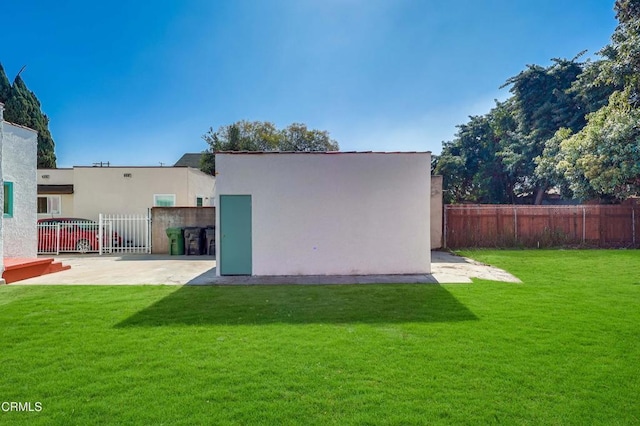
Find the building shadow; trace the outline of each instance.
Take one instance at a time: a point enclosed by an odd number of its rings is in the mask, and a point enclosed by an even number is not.
[[[282,285],[206,286],[184,286],[116,325],[115,328],[136,327],[152,327],[182,325],[261,325],[282,323],[295,324],[323,324],[362,323],[367,324],[390,323],[409,323],[454,322],[478,320],[476,316],[440,285],[428,284],[373,284],[369,285],[322,285],[304,286]]]

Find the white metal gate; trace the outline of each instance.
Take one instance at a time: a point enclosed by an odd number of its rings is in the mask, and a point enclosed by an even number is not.
[[[107,215],[103,214],[99,214],[99,229],[101,233],[99,240],[102,243],[99,248],[99,253],[151,253],[151,216],[150,211],[146,215],[132,214],[111,214]]]
[[[111,253],[151,253],[151,215],[149,210],[146,215],[134,214],[100,214],[98,222],[85,219],[62,219],[54,218],[40,220],[37,225],[38,239],[38,254],[56,255],[66,252],[86,253],[95,252],[100,254]]]

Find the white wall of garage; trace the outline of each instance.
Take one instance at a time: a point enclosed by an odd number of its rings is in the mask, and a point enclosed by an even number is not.
[[[421,274],[430,273],[430,152],[419,153],[216,153],[216,203],[220,208],[219,195],[252,195],[252,275],[306,275]],[[216,223],[220,223],[218,210]]]

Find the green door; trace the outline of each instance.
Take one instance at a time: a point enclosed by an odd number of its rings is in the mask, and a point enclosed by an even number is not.
[[[251,228],[252,218],[251,195],[220,195],[220,252],[218,257],[220,270],[220,275],[252,275],[252,232]]]

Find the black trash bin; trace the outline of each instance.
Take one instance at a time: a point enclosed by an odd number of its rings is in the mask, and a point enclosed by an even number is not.
[[[185,227],[184,230],[184,237],[185,255],[203,255],[202,232],[202,228],[198,227]]]
[[[205,250],[207,255],[214,255],[215,257],[215,227],[207,227],[204,229],[205,235]]]

